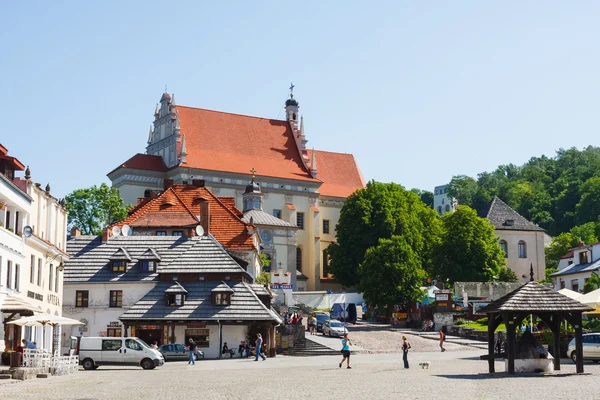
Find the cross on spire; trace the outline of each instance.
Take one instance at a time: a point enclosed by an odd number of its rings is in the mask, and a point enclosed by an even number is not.
[[[292,82],[289,89],[290,89],[290,96],[293,97],[293,90],[295,86],[295,84],[294,86]]]
[[[165,91],[163,92],[167,93],[167,85],[165,85]]]
[[[254,166],[250,171],[252,174],[252,180],[256,179],[255,178],[255,174],[256,170],[255,171]]]

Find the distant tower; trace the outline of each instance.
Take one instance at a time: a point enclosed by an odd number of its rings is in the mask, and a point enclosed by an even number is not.
[[[286,112],[286,120],[295,124],[297,124],[298,118],[299,103],[294,98],[293,90],[295,85],[291,84],[290,89],[290,98],[286,100],[285,104]]]
[[[258,184],[255,183],[255,177],[254,173],[256,172],[253,167],[252,171],[252,176],[250,184],[246,186],[245,192],[242,194],[243,200],[243,211],[244,213],[251,210],[262,210],[262,206],[263,194]]]
[[[434,201],[433,203],[434,209],[440,216],[448,212],[455,212],[458,204],[457,200],[447,194],[448,188],[449,190],[449,185],[443,185],[434,187]]]

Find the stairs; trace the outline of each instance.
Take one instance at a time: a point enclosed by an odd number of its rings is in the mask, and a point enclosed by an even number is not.
[[[312,341],[305,339],[301,339],[294,343],[294,348],[282,349],[279,354],[290,356],[303,357],[317,356],[330,355],[340,355],[341,353],[328,347]]]

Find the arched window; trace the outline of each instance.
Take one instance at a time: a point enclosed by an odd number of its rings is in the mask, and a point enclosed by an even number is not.
[[[441,214],[442,214],[442,207],[440,206],[438,206],[438,213]]]
[[[296,251],[296,269],[301,272],[302,272],[302,250],[301,248],[297,248]]]
[[[507,242],[504,240],[500,240],[499,244],[504,254],[504,257],[507,258],[508,256],[508,249]]]
[[[450,206],[448,205],[445,206],[445,211],[448,212],[450,211]]]
[[[527,258],[527,249],[525,241],[519,241],[518,244],[518,257],[521,258]]]

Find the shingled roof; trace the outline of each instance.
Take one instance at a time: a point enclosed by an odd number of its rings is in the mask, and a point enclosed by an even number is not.
[[[254,210],[245,211],[242,220],[249,224],[262,225],[284,227],[293,228],[297,228],[297,226],[283,220],[261,210]]]
[[[544,231],[544,229],[536,225],[525,218],[497,197],[494,197],[488,208],[484,210],[480,213],[480,216],[487,218],[492,225],[498,230],[529,231]]]
[[[173,307],[166,304],[165,291],[173,284],[169,282],[160,282],[140,300],[118,318],[122,320],[166,320],[177,321],[181,320],[224,321],[271,321],[276,324],[281,322],[280,318],[262,303],[249,285],[244,283],[229,281],[228,285],[233,292],[230,304],[225,306],[221,305],[213,305],[211,291],[223,283],[218,281],[205,281],[201,282],[182,282],[181,285],[188,291],[183,306]]]
[[[592,311],[592,308],[557,292],[550,288],[534,281],[531,281],[526,284],[513,291],[484,307],[479,311],[487,314],[506,311],[519,312],[568,312],[575,311],[579,312]]]

